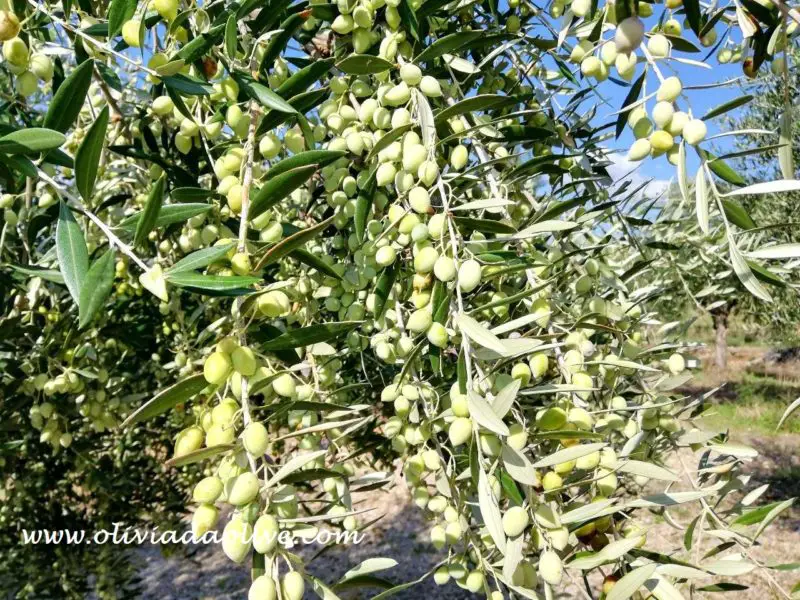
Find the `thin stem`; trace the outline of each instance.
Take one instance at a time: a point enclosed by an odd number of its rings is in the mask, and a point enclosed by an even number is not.
[[[259,112],[258,105],[254,102],[250,103],[250,121],[248,135],[245,147],[245,158],[243,166],[242,189],[242,202],[240,216],[237,253],[246,253],[246,247],[248,228],[248,219],[250,204],[250,192],[252,185],[253,175],[252,171],[253,166],[255,139]],[[242,309],[244,300],[241,296],[236,302],[237,309],[235,323],[239,344],[244,347],[247,345],[246,326]],[[250,412],[248,389],[248,377],[241,376],[241,402],[244,426],[248,426],[252,420]],[[249,462],[253,472],[257,472],[256,459],[248,454]]]
[[[111,228],[96,215],[84,206],[81,201],[64,187],[42,171],[38,169],[38,177],[59,191],[59,193],[68,199],[100,229],[108,239],[111,244],[117,246],[122,253],[130,258],[142,271],[147,272],[149,268],[134,252],[132,248],[126,244],[115,234]]]

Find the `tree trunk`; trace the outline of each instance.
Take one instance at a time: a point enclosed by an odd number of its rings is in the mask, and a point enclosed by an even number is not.
[[[728,356],[727,343],[728,315],[721,312],[714,315],[716,338],[715,359],[716,367],[723,370],[727,368],[727,354]]]

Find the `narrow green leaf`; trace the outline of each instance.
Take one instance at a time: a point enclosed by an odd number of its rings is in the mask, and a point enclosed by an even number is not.
[[[94,190],[94,186],[105,139],[109,116],[109,108],[105,106],[88,131],[75,156],[75,174],[76,186],[83,199],[88,203],[91,199]]]
[[[308,150],[310,151],[301,152],[290,157],[283,159],[268,169],[266,176],[266,180],[272,179],[278,175],[299,167],[314,165],[318,168],[322,168],[348,154],[343,151],[319,150]]]
[[[180,73],[171,76],[163,77],[162,80],[167,88],[183,95],[194,96],[203,96],[213,93],[213,87],[209,84],[199,79],[185,75]]]
[[[155,223],[155,228],[161,227],[185,221],[192,217],[206,212],[212,209],[212,205],[208,204],[189,203],[162,206]],[[132,232],[136,230],[139,221],[142,217],[141,211],[125,218],[118,226],[118,228]]]
[[[795,177],[795,173],[792,146],[792,110],[791,106],[785,106],[780,119],[780,130],[779,143],[782,145],[778,152],[780,169],[784,179],[790,179]]]
[[[237,19],[236,14],[231,14],[228,18],[226,25],[224,36],[225,51],[227,56],[232,59],[236,57],[238,42]]]
[[[252,293],[252,286],[262,280],[258,277],[246,276],[227,276],[205,275],[193,272],[179,272],[168,275],[167,282],[201,294],[215,296],[234,296]]]
[[[108,10],[108,38],[114,38],[120,32],[123,24],[134,16],[137,5],[137,0],[111,0]]]
[[[701,19],[701,8],[698,0],[684,0],[683,4],[689,25],[693,32],[699,37],[702,24]]]
[[[152,187],[147,202],[137,223],[134,238],[134,245],[139,246],[143,245],[147,239],[148,234],[152,231],[155,226],[162,206],[166,176],[162,174]]]
[[[196,202],[202,201],[215,196],[216,192],[212,190],[208,190],[203,188],[191,187],[180,187],[172,190],[170,194],[171,198],[177,202],[183,203]]]
[[[290,98],[306,91],[324,76],[330,69],[333,64],[334,58],[320,60],[316,60],[309,65],[297,71],[289,77],[275,90],[277,94],[283,98]]]
[[[340,280],[342,280],[342,276],[337,273],[333,268],[319,257],[311,253],[304,249],[295,249],[288,255],[293,258],[309,266],[330,277]]]
[[[295,33],[304,23],[310,14],[305,12],[292,14],[283,21],[280,25],[280,32],[272,36],[269,41],[259,64],[259,73],[266,76],[272,68],[275,61],[286,48],[289,41]]]
[[[71,72],[69,76],[62,82],[50,103],[44,121],[44,127],[65,133],[74,123],[80,112],[92,80],[94,61],[89,59],[83,62]]]
[[[332,340],[360,325],[361,321],[345,321],[341,322],[322,323],[288,331],[262,344],[262,350],[271,352],[293,349]]]
[[[284,256],[301,247],[315,237],[332,223],[335,216],[332,216],[327,219],[311,227],[300,230],[282,240],[267,250],[254,269],[255,271],[259,271],[266,266],[278,260]]]
[[[645,69],[632,85],[622,104],[622,109],[629,106],[638,100],[640,94],[648,71]],[[615,137],[618,138],[624,130],[627,120],[632,108],[627,109],[622,111],[617,115],[617,119],[615,127]]]
[[[757,228],[756,224],[744,208],[736,201],[728,199],[722,199],[722,203],[725,214],[728,220],[743,229],[747,230]]]
[[[394,285],[397,274],[398,267],[396,263],[384,269],[378,277],[374,290],[375,301],[374,306],[374,314],[376,319],[380,319],[386,307],[389,296]]]
[[[60,270],[64,277],[64,281],[75,302],[79,304],[80,300],[80,291],[89,266],[88,252],[83,232],[66,204],[61,201],[60,205],[58,222],[56,232],[56,250]]]
[[[61,132],[50,129],[42,128],[27,128],[12,132],[0,138],[0,153],[10,155],[36,153],[60,147],[67,140]]]
[[[317,171],[317,165],[313,164],[289,170],[268,180],[262,187],[251,201],[249,215],[251,219],[256,217],[288,196],[307,181]]]
[[[46,281],[61,284],[65,284],[64,277],[60,271],[31,265],[27,266],[9,264],[9,266],[16,271],[30,277],[38,277]]]
[[[705,121],[739,107],[748,103],[755,97],[751,95],[744,95],[717,106],[708,111],[701,119],[701,120]]]
[[[181,381],[162,391],[127,417],[119,428],[124,429],[131,425],[157,416],[194,397],[209,385],[202,374],[196,374]]]
[[[486,31],[462,31],[443,36],[428,46],[414,58],[414,63],[419,63],[429,61],[447,54],[452,54],[467,44],[477,40],[486,35]]]
[[[442,123],[455,116],[478,111],[483,111],[511,106],[518,104],[522,99],[517,97],[491,94],[485,94],[467,98],[439,111],[435,116],[436,123]]]
[[[227,452],[233,449],[235,445],[229,444],[220,444],[214,446],[203,448],[168,460],[165,464],[168,467],[180,467],[206,460]]]
[[[706,157],[708,161],[708,166],[713,173],[725,181],[734,185],[741,186],[747,185],[746,184],[745,180],[732,168],[724,161],[718,159],[710,153],[702,151],[700,151],[701,157]]]
[[[607,596],[607,600],[627,600],[633,596],[638,590],[654,573],[658,565],[654,562],[637,568],[631,571],[621,578],[611,589]]]
[[[413,124],[406,124],[391,130],[378,140],[368,154],[365,160],[369,161],[374,157],[382,150],[388,147],[393,142],[397,140],[413,128]]]
[[[96,313],[102,307],[111,291],[114,282],[115,270],[114,251],[110,248],[90,266],[80,291],[79,310],[79,328],[82,329],[89,324]]]
[[[344,73],[352,75],[364,75],[380,73],[393,69],[395,65],[389,61],[380,57],[371,55],[356,54],[351,54],[335,65],[336,67]]]
[[[236,244],[232,242],[224,245],[210,247],[198,250],[189,254],[177,262],[171,267],[165,271],[165,275],[168,275],[201,269],[226,256],[230,250],[234,248]]]

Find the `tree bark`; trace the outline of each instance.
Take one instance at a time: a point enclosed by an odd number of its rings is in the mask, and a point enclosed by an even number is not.
[[[714,315],[716,337],[715,358],[716,367],[720,369],[727,369],[727,358],[728,352],[727,345],[728,313],[719,312]]]

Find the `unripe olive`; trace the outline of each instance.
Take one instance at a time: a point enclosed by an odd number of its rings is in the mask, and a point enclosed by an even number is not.
[[[399,106],[404,104],[410,100],[410,90],[408,86],[405,82],[401,82],[390,89],[384,94],[382,101],[384,105],[393,106]]]
[[[652,133],[649,139],[651,148],[654,153],[663,153],[671,149],[674,143],[674,138],[667,132],[663,130],[658,130]]]
[[[451,423],[448,432],[450,441],[455,447],[463,444],[470,440],[472,435],[472,422],[470,418],[460,417]]]
[[[426,332],[432,322],[432,315],[428,310],[422,309],[421,310],[417,310],[410,316],[406,325],[409,330],[416,333]]]
[[[521,534],[528,526],[530,522],[529,516],[527,510],[519,506],[515,506],[508,509],[502,518],[502,524],[505,534],[510,537],[515,537]]]
[[[257,303],[259,309],[265,316],[273,318],[282,316],[290,311],[291,305],[288,297],[283,291],[277,290],[273,290],[259,296]]]
[[[151,107],[154,114],[164,117],[171,113],[174,109],[174,104],[172,100],[169,96],[159,96],[153,100]]]
[[[617,57],[618,53],[616,46],[614,42],[609,41],[602,45],[600,53],[600,57],[603,63],[608,67],[614,65]]]
[[[384,246],[379,248],[375,255],[375,259],[378,264],[383,267],[389,266],[395,262],[397,254],[394,248],[390,246]]]
[[[228,502],[234,505],[239,506],[247,504],[254,500],[258,493],[260,485],[257,476],[253,473],[248,471],[238,476],[232,480],[230,480],[226,486],[227,498]]]
[[[567,421],[567,414],[561,407],[549,407],[537,417],[537,427],[546,431],[561,429]]]
[[[539,575],[543,580],[551,585],[559,585],[563,576],[563,567],[562,562],[557,553],[551,550],[545,550],[540,556],[538,568]]]
[[[271,554],[277,546],[280,531],[277,519],[273,515],[266,514],[260,516],[257,520],[254,526],[253,539],[253,546],[255,550],[262,554]]]
[[[483,589],[485,581],[484,575],[479,571],[473,571],[468,574],[465,582],[465,586],[469,591],[473,593],[477,593]]]
[[[252,267],[249,255],[245,252],[237,252],[231,259],[231,266],[234,272],[238,275],[245,276],[251,274]]]
[[[263,456],[268,446],[268,433],[264,425],[258,422],[251,422],[245,429],[242,435],[243,446],[252,456],[259,457]]]
[[[30,96],[37,91],[38,87],[37,77],[31,71],[26,71],[16,76],[15,87],[18,94],[24,97]]]
[[[193,515],[191,524],[193,536],[200,537],[215,527],[219,518],[219,510],[212,504],[204,504],[199,505]]]
[[[216,501],[219,497],[223,490],[223,483],[218,477],[210,476],[203,479],[194,486],[193,493],[193,501],[201,503],[206,503],[210,504]]]
[[[641,43],[644,36],[644,24],[637,16],[632,16],[625,19],[617,26],[615,34],[615,41],[618,52],[623,53],[630,52],[638,48]]]
[[[224,552],[229,559],[236,563],[242,563],[247,557],[251,549],[253,528],[249,523],[235,515],[226,525],[223,531],[222,542],[222,547]]]
[[[651,142],[647,139],[637,139],[631,147],[627,156],[628,160],[635,161],[639,161],[650,155],[651,151]]]
[[[668,360],[668,368],[671,373],[677,375],[684,371],[686,364],[684,357],[678,353],[673,353]]]
[[[203,430],[197,426],[192,426],[181,431],[178,435],[175,442],[174,455],[176,457],[182,456],[195,451],[201,448],[203,442],[204,434]],[[48,417],[42,413],[46,419]]]
[[[51,81],[54,73],[54,68],[52,60],[47,56],[43,54],[37,54],[32,57],[29,66],[30,71],[39,79],[45,82]]]
[[[251,585],[248,592],[248,600],[275,600],[277,597],[277,591],[276,586],[271,576],[264,574],[256,578]]]
[[[204,364],[204,376],[207,381],[214,385],[220,385],[226,381],[232,368],[232,364],[229,356],[220,352],[213,352],[206,360]]]
[[[448,567],[442,566],[435,571],[433,576],[435,584],[441,586],[448,584],[450,578],[450,573]]]
[[[281,147],[281,143],[278,137],[270,133],[261,138],[259,145],[259,151],[262,157],[268,160],[276,157],[280,153]]]
[[[673,114],[668,125],[665,128],[673,138],[683,134],[683,129],[689,121],[689,115],[684,112],[679,110]]]
[[[707,128],[704,122],[699,119],[691,119],[683,128],[682,135],[688,144],[695,145],[704,140],[707,134]]]
[[[662,58],[666,58],[670,52],[671,44],[667,38],[659,33],[653,35],[649,40],[647,46],[648,50],[653,57],[657,59]]]
[[[425,96],[433,98],[434,97],[438,97],[442,95],[442,90],[438,80],[431,76],[427,75],[421,78],[419,85],[419,89]]]
[[[455,263],[452,258],[442,255],[435,262],[433,272],[437,279],[444,282],[452,281],[456,275]]]
[[[29,56],[29,52],[27,44],[21,39],[17,37],[13,37],[4,41],[2,50],[4,58],[12,65],[19,67],[23,67],[27,64]]]
[[[305,584],[302,575],[296,571],[291,571],[284,576],[281,582],[281,586],[282,598],[285,600],[302,600],[305,589]]]
[[[673,102],[679,97],[682,91],[682,85],[679,78],[675,76],[672,76],[665,79],[659,86],[656,96],[658,101],[662,101]]]
[[[252,349],[245,347],[237,347],[231,354],[232,365],[235,371],[241,375],[246,377],[250,377],[256,373],[257,363],[255,355]]]
[[[433,269],[436,262],[439,257],[437,250],[431,246],[426,246],[419,251],[414,259],[414,268],[417,273],[430,273]]]
[[[671,102],[661,101],[656,104],[652,111],[653,120],[660,129],[666,129],[674,114],[674,108]]]
[[[16,15],[12,12],[7,10],[0,10],[0,41],[7,41],[15,38],[18,34],[21,28],[20,22]]]
[[[448,335],[444,326],[441,323],[435,322],[427,329],[426,337],[431,344],[439,348],[446,348],[448,341]]]
[[[570,7],[575,15],[579,17],[583,17],[587,15],[591,9],[591,0],[572,0]]]
[[[141,26],[141,21],[136,19],[130,19],[123,24],[121,32],[124,40],[130,47],[137,48],[141,46],[140,41],[139,34]]]
[[[418,66],[412,63],[405,63],[400,69],[400,76],[403,81],[410,86],[415,86],[419,84],[422,79],[422,71]]]
[[[411,207],[416,213],[427,214],[431,206],[430,197],[427,190],[420,186],[418,186],[411,189],[409,193],[409,203]]]
[[[454,170],[459,171],[464,168],[468,161],[468,151],[466,147],[462,145],[458,145],[451,150],[450,159],[450,165]]]
[[[587,77],[598,77],[602,70],[602,64],[599,58],[593,55],[587,55],[581,63],[581,73]]]
[[[296,386],[294,378],[288,373],[284,373],[276,378],[272,383],[274,391],[280,396],[292,398],[296,396]]]
[[[458,271],[458,282],[459,286],[463,292],[470,292],[476,288],[480,284],[482,276],[480,264],[473,259],[469,259],[461,264]]]
[[[575,63],[580,63],[588,53],[592,51],[593,45],[590,41],[586,40],[582,40],[577,44],[573,48],[570,55],[570,60]]]

